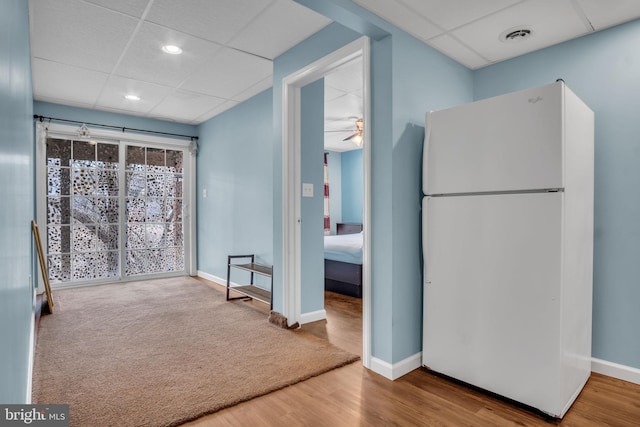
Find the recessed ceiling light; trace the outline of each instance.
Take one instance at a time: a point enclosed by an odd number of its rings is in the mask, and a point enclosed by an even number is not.
[[[533,35],[533,31],[529,28],[525,26],[521,26],[519,27],[513,27],[506,30],[500,34],[499,39],[504,42],[507,43],[521,42],[529,38]]]
[[[173,45],[165,45],[161,47],[164,52],[174,55],[177,55],[182,53],[182,49],[180,47]]]
[[[139,101],[140,99],[141,98],[136,95],[130,94],[124,96],[128,100],[135,101]]]

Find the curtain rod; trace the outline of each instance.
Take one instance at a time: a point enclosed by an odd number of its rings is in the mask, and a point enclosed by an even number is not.
[[[173,136],[175,137],[188,138],[193,141],[197,141],[199,138],[198,136],[194,136],[179,134],[164,132],[141,129],[120,126],[100,124],[66,119],[55,118],[51,117],[47,117],[40,115],[34,115],[33,118],[37,119],[41,122],[48,120],[49,122],[54,121],[78,124],[83,125],[96,126],[113,129],[120,130],[124,133],[126,131],[130,131],[154,134],[159,135]]]

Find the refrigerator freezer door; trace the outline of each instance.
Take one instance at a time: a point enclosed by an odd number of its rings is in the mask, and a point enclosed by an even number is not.
[[[529,194],[485,195],[454,197],[425,197],[423,203],[423,246],[425,250],[424,324],[423,331],[423,365],[433,370],[553,414],[559,410],[560,325],[561,259],[561,214],[563,193],[533,193]]]
[[[562,102],[563,86],[560,82],[545,86],[513,93],[427,114],[425,135],[423,189],[426,195],[441,194],[531,190],[563,187],[562,164],[563,155],[562,132]]]

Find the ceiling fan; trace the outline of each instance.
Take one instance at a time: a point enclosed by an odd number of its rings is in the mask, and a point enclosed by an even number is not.
[[[356,127],[354,131],[353,126],[348,129],[339,129],[325,130],[325,132],[341,132],[339,133],[354,132],[349,136],[342,140],[343,142],[350,141],[350,140],[355,143],[355,145],[359,146],[362,144],[364,127],[362,118],[355,117],[351,117],[349,121],[355,119],[355,123]],[[338,121],[337,119],[332,121]]]
[[[356,132],[346,138],[343,139],[343,141],[347,141],[351,140],[358,146],[362,145],[363,135],[363,131],[364,127],[362,118],[358,118],[355,122],[356,126]]]

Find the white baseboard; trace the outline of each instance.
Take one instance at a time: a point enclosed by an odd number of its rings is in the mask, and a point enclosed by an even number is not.
[[[391,364],[375,357],[371,357],[371,370],[389,379],[394,380],[420,367],[422,362],[421,357],[421,353],[417,353],[395,364]],[[594,372],[611,377],[640,385],[640,369],[627,366],[595,358],[592,358],[591,369]]]
[[[635,368],[595,358],[592,358],[591,369],[594,372],[630,382],[640,385],[640,369]]]
[[[197,271],[197,276],[216,283],[222,286],[226,286],[226,279],[210,274],[200,270]],[[232,282],[231,285],[236,285],[236,284]]]
[[[420,367],[422,362],[422,358],[421,351],[401,361],[394,364],[391,364],[375,357],[371,357],[371,365],[370,369],[379,374],[391,380],[395,380],[408,373]]]
[[[323,308],[322,310],[314,311],[315,312],[302,313],[300,317],[300,324],[304,324],[313,322],[326,319],[326,312]]]

